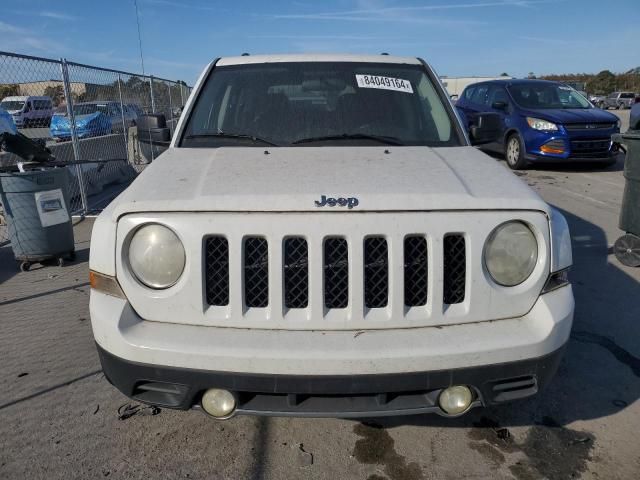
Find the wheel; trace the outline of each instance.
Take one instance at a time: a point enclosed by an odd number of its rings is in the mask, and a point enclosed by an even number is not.
[[[60,267],[64,266],[65,262],[64,258],[62,257],[58,257],[57,260],[57,265]]]
[[[624,265],[632,267],[640,267],[640,237],[632,234],[625,234],[616,240],[614,247],[614,253],[617,259]]]
[[[621,110],[625,109],[625,107],[623,103],[619,103],[621,104],[618,104],[618,109]]]
[[[32,262],[25,261],[20,263],[20,270],[23,272],[28,272],[32,264],[30,263]]]
[[[607,110],[606,109],[606,105],[605,107],[604,102],[598,102],[597,106],[601,109]]]
[[[524,147],[518,134],[511,134],[508,138],[506,143],[505,156],[508,166],[514,170],[521,170],[525,168],[527,164],[527,162],[524,157]]]

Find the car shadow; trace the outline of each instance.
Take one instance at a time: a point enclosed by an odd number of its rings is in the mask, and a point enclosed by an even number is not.
[[[640,304],[637,300],[640,282],[625,272],[614,256],[610,254],[605,232],[598,226],[561,209],[572,231],[574,262],[570,275],[576,302],[576,311],[571,336],[558,372],[546,389],[530,399],[487,408],[478,408],[461,417],[453,419],[430,415],[378,418],[373,421],[383,429],[405,425],[456,428],[486,427],[494,430],[498,427],[545,425],[565,426],[575,421],[601,418],[616,414],[640,399],[640,349],[636,340],[640,335]]]
[[[569,163],[553,162],[541,162],[529,163],[526,170],[539,171],[572,172],[594,173],[601,172],[615,172],[624,170],[625,154],[621,152],[617,155],[615,164],[605,167],[600,166],[587,162],[573,162]],[[494,159],[506,162],[504,155],[496,152],[482,151]]]

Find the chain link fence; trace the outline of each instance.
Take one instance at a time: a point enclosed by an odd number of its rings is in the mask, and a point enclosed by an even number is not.
[[[148,161],[141,155],[137,139],[136,119],[141,115],[160,112],[165,115],[169,127],[173,130],[191,89],[186,83],[76,63],[63,59],[57,60],[0,52],[0,107],[12,115],[19,132],[30,138],[46,144],[58,162],[71,162],[66,167],[71,175],[70,197],[72,214],[83,215],[101,210],[143,170]],[[8,241],[4,212],[0,204],[0,246]],[[0,152],[0,167],[16,160],[11,155]]]

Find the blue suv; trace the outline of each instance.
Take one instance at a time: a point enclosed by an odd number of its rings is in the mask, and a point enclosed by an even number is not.
[[[597,108],[574,89],[561,83],[541,80],[523,80],[512,79],[483,82],[467,86],[455,105],[468,128],[473,125],[478,114],[490,112],[498,113],[501,119],[501,135],[498,142],[482,145],[483,149],[504,154],[510,169],[524,169],[529,162],[551,161],[572,162],[590,161],[605,166],[615,163],[616,158],[611,139],[612,134],[619,133],[620,121],[615,115]]]

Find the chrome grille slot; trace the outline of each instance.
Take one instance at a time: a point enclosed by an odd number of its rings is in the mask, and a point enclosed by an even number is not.
[[[220,236],[212,236],[205,239],[205,288],[207,304],[214,306],[225,306],[229,304],[229,248],[227,239]]]
[[[443,302],[446,304],[453,304],[462,303],[465,297],[466,281],[466,245],[464,236],[460,234],[449,234],[444,237],[444,261],[443,282],[444,286],[443,295]]]
[[[349,292],[349,264],[347,240],[343,238],[329,237],[324,240],[323,271],[324,269],[324,299],[325,307],[331,309],[345,308],[348,306]]]
[[[308,244],[304,238],[300,237],[290,237],[285,239],[283,246],[284,250],[283,259],[284,291],[284,297],[285,307],[290,308],[304,308],[308,307],[309,295]]]
[[[409,307],[426,305],[428,296],[428,256],[427,243],[425,238],[420,236],[409,236],[404,239],[404,304]]]
[[[365,306],[368,308],[381,308],[386,307],[388,303],[389,281],[389,273],[388,246],[385,238],[381,237],[370,237],[365,239],[364,244],[364,288]]]
[[[245,306],[250,307],[263,308],[268,306],[269,292],[268,263],[268,245],[266,239],[258,237],[246,237],[244,243],[244,292]]]

